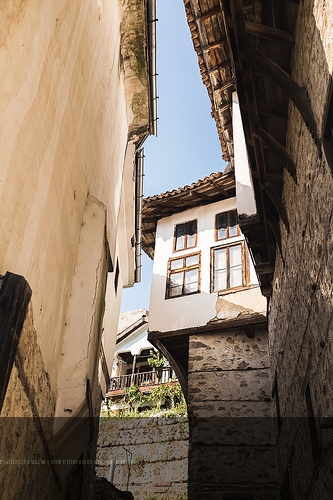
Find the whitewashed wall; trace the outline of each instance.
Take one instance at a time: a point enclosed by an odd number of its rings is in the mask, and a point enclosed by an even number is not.
[[[219,296],[217,292],[211,294],[210,287],[210,262],[211,248],[224,245],[230,241],[244,240],[243,235],[218,241],[214,239],[215,218],[216,214],[236,209],[236,198],[232,198],[209,205],[196,207],[160,220],[157,225],[154,263],[150,305],[149,326],[149,331],[168,331],[204,325],[214,318],[220,319],[237,317],[240,313],[253,312],[266,312],[266,301],[260,291],[252,262],[250,257],[250,285],[253,285],[249,289],[225,292]],[[180,257],[197,251],[201,251],[201,281],[200,286],[201,292],[196,294],[167,299],[165,297],[168,261],[170,257]],[[198,238],[196,247],[181,251],[173,252],[174,225],[189,221],[194,219],[198,219]]]

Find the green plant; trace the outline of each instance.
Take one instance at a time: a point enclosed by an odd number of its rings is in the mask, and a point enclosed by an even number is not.
[[[134,404],[136,403],[140,403],[141,399],[141,393],[138,387],[134,385],[125,389],[125,402],[129,404],[130,410],[131,412],[133,409],[134,413],[136,413],[138,404]]]
[[[148,359],[148,365],[154,368],[159,368],[163,367],[166,363],[167,360],[166,359],[164,356],[159,354],[152,350],[150,350],[150,356]]]
[[[152,390],[151,395],[150,395],[152,400],[156,400],[158,409],[160,409],[162,404],[162,402],[163,404],[168,396],[169,396],[170,392],[170,387],[167,385],[162,384]]]
[[[142,475],[145,464],[146,463],[144,459],[140,457],[137,457],[133,462],[133,467],[136,472],[138,475]]]

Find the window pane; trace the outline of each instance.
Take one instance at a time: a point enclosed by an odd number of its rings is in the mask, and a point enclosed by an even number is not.
[[[235,245],[229,247],[229,251],[230,267],[235,267],[233,266],[241,265],[242,261],[241,259],[242,259],[241,245]]]
[[[195,246],[196,242],[197,225],[197,221],[195,220],[187,223],[188,234],[187,237],[187,248]]]
[[[216,222],[217,228],[217,239],[222,239],[226,238],[227,234],[226,230],[227,226],[226,215],[225,213],[223,214],[219,214],[218,213]]]
[[[186,267],[187,267],[198,264],[199,262],[199,255],[197,254],[186,258]]]
[[[176,250],[180,250],[185,248],[185,224],[178,224],[176,227],[176,244],[175,248]]]
[[[241,245],[238,245],[229,247],[230,270],[230,287],[242,286],[242,258]]]
[[[194,269],[185,272],[185,294],[192,293],[198,291],[198,269]]]
[[[237,235],[238,230],[237,229],[237,212],[235,211],[233,211],[229,213],[229,237]]]
[[[226,248],[222,248],[214,251],[214,291],[227,289],[227,279],[226,258],[226,252],[227,252]]]
[[[221,269],[223,270],[216,270],[214,273],[214,291],[223,290],[227,288],[227,274],[226,269]]]
[[[214,266],[215,270],[226,269],[226,248],[221,248],[223,249],[219,249],[215,250],[214,255]]]
[[[177,260],[172,260],[170,263],[170,270],[179,269],[183,267],[183,259],[175,259]]]
[[[170,297],[174,297],[177,296],[182,295],[183,274],[184,273],[174,273],[170,275],[169,295]]]

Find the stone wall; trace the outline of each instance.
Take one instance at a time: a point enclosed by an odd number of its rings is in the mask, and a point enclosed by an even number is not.
[[[271,380],[268,353],[268,338],[266,329],[257,329],[253,338],[249,338],[242,330],[235,331],[229,330],[189,337],[188,405],[190,432],[189,471],[189,500],[217,500],[221,498],[247,494],[249,498],[257,500],[279,499],[277,470],[275,452],[275,430],[271,397]]]
[[[0,481],[1,499],[6,500],[11,500],[15,498],[21,498],[24,491],[27,498],[42,498],[46,490],[50,499],[62,498],[62,489],[56,465],[51,462],[54,457],[54,449],[51,442],[53,426],[52,416],[54,412],[56,399],[50,387],[50,383],[36,339],[36,333],[32,319],[32,310],[31,305],[22,331],[20,341],[0,418],[1,422],[0,429]],[[35,480],[31,481],[32,476]]]
[[[332,220],[333,213],[332,200],[333,185],[332,172],[323,145],[315,143],[304,121],[291,102],[287,147],[297,167],[297,184],[285,173],[283,195],[290,226],[288,233],[281,223],[282,243],[282,253],[278,253],[269,318],[270,345],[273,374],[276,378],[276,403],[281,416],[278,448],[280,475],[286,493],[289,489],[295,500],[325,498],[331,498],[333,461],[331,457],[332,441],[332,428],[319,418],[333,416],[333,375],[332,360],[333,354],[332,331],[333,243]],[[296,31],[292,75],[299,85],[307,91],[321,138],[324,132],[333,62],[332,41],[333,11],[331,3],[324,0],[306,0],[299,3],[299,15]]]
[[[133,493],[135,500],[183,500],[187,499],[188,433],[188,422],[186,418],[178,417],[162,418],[153,417],[149,418],[102,419],[100,423],[96,471],[98,476],[107,478],[110,459],[116,459],[114,485],[121,490],[127,490],[128,466],[126,458],[126,449],[133,455],[128,455],[131,469],[130,473],[128,490]]]

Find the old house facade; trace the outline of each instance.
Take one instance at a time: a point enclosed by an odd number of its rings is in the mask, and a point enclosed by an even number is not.
[[[248,240],[262,292],[268,299],[269,348],[277,422],[277,457],[281,498],[297,500],[331,498],[332,492],[332,298],[332,137],[333,4],[324,0],[277,1],[217,0],[210,1],[184,0],[186,13],[203,80],[209,93],[225,160],[233,162],[239,193],[253,190],[255,203],[240,210],[240,225]],[[244,128],[245,141],[238,138]]]
[[[151,294],[148,338],[172,362],[187,398],[190,435],[188,499],[250,498],[259,499],[278,499],[279,491],[275,454],[271,376],[268,354],[266,299],[262,296],[245,240],[238,223],[236,189],[233,172],[228,168],[225,173],[214,174],[190,186],[145,199],[143,209],[144,249],[154,260]]]
[[[142,145],[148,134],[156,132],[154,0],[73,2],[69,0],[42,3],[28,0],[2,2],[0,57],[1,74],[0,91],[1,152],[0,183],[1,215],[0,270],[1,277],[0,304],[1,410],[0,456],[2,463],[0,481],[2,498],[79,498],[88,497],[90,475],[93,471],[100,402],[108,387],[117,329],[121,289],[139,279],[140,263],[140,209],[142,170]]]
[[[126,401],[126,392],[128,388],[135,386],[144,395],[150,394],[152,390],[162,384],[175,385],[177,382],[174,371],[167,362],[165,358],[161,357],[154,347],[148,340],[148,311],[144,309],[123,312],[119,318],[118,330],[109,389],[106,396],[112,404],[109,404],[110,409],[117,410],[127,406]],[[151,358],[154,362],[153,354],[157,360],[161,359],[161,366],[157,368],[150,365],[160,363],[151,363]],[[151,401],[148,406],[153,405]]]

